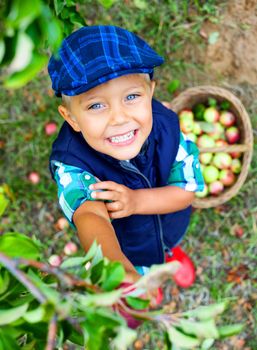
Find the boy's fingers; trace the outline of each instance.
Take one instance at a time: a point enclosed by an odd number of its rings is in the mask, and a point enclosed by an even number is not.
[[[106,203],[106,206],[108,211],[117,211],[123,209],[122,203],[118,201],[110,203]]]
[[[120,185],[112,181],[101,181],[103,182],[94,183],[96,184],[92,184],[88,187],[92,190],[98,190],[103,189],[114,191],[118,191]]]
[[[91,197],[95,199],[102,200],[112,200],[114,201],[119,199],[119,196],[117,192],[113,191],[104,191],[96,192],[98,191],[95,191],[91,192]]]

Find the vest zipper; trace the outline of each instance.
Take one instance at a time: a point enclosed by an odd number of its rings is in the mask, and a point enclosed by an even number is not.
[[[157,221],[159,229],[159,236],[161,245],[162,257],[163,263],[165,260],[165,252],[169,253],[170,251],[169,247],[166,246],[164,242],[162,225],[161,221],[160,216],[159,214],[153,214],[157,217]],[[146,182],[149,188],[152,188],[151,184],[147,177],[138,170],[134,165],[129,162],[125,161],[121,161],[119,162],[121,166],[121,167],[125,169],[133,172],[141,176]]]

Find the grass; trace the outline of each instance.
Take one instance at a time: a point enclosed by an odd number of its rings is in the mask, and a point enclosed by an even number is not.
[[[226,316],[228,322],[244,322],[247,326],[241,335],[216,345],[212,349],[257,349],[257,312],[256,308],[257,292],[257,197],[256,190],[257,158],[256,147],[248,177],[239,194],[227,203],[217,208],[194,211],[184,245],[196,263],[198,278],[194,287],[184,291],[172,286],[172,302],[175,309],[181,309],[228,298],[232,301]],[[62,251],[64,244],[71,239],[76,241],[76,233],[70,229],[60,231],[55,224],[58,218],[62,216],[56,201],[56,189],[48,170],[48,158],[55,135],[46,137],[44,130],[45,122],[54,121],[60,126],[62,122],[56,110],[58,102],[53,96],[49,80],[45,70],[39,77],[20,90],[0,92],[0,164],[1,168],[0,184],[6,183],[12,193],[12,200],[4,218],[0,224],[0,232],[16,231],[37,237],[44,243],[46,255]],[[216,78],[207,75],[197,56],[204,52],[206,45],[200,37],[198,33],[203,21],[207,19],[218,22],[218,18],[224,7],[224,2],[207,1],[202,6],[199,1],[140,1],[117,1],[108,11],[94,1],[87,1],[80,5],[80,11],[85,14],[86,24],[110,23],[128,28],[144,37],[166,60],[166,65],[156,71],[157,88],[156,97],[162,100],[171,100],[173,95],[168,92],[169,83],[176,78],[180,81],[180,92],[190,86],[194,86],[204,82],[223,85],[222,77]],[[247,84],[235,85],[227,80],[228,87],[238,95],[249,112],[256,133],[257,119],[256,88]],[[35,186],[29,182],[27,176],[32,171],[39,172],[41,181]],[[242,226],[244,232],[242,237],[238,237],[235,232],[236,225]],[[147,338],[148,327],[141,339]]]

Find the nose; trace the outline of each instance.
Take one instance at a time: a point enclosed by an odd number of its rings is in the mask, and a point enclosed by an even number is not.
[[[113,125],[120,125],[124,124],[128,122],[130,118],[129,114],[125,106],[122,105],[122,103],[118,103],[114,105],[111,108],[110,124]]]

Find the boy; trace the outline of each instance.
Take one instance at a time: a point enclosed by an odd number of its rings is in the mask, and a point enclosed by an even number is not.
[[[203,182],[198,159],[198,152],[196,146],[181,134],[177,115],[153,98],[155,84],[152,79],[154,67],[161,65],[165,61],[140,38],[124,29],[113,26],[92,26],[79,29],[64,40],[57,57],[51,57],[48,67],[53,89],[58,97],[62,97],[62,103],[58,109],[65,122],[53,146],[50,162],[51,173],[57,183],[59,202],[66,217],[76,228],[82,245],[86,251],[95,239],[101,245],[103,254],[111,260],[120,261],[124,266],[128,276],[134,281],[153,264],[163,263],[166,256],[170,256],[182,238],[188,225],[191,207],[195,191],[203,190]],[[184,280],[177,275],[178,283],[188,287],[193,281]],[[193,268],[188,257],[179,250],[190,267],[193,275]]]

